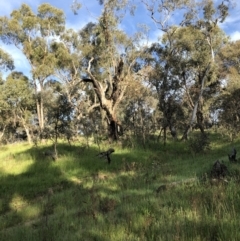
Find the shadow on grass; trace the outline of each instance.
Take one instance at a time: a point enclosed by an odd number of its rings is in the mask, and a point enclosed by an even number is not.
[[[100,237],[96,231],[91,228],[91,223],[96,221],[96,216],[99,211],[103,213],[108,211],[111,205],[115,206],[114,202],[109,201],[99,196],[101,193],[109,197],[114,193],[110,184],[108,188],[99,185],[96,187],[95,183],[103,183],[107,174],[119,172],[122,165],[126,161],[140,161],[137,156],[131,153],[117,153],[112,156],[112,162],[109,166],[105,160],[96,157],[98,151],[95,147],[84,150],[77,146],[70,146],[66,144],[58,144],[59,155],[59,159],[54,162],[50,156],[43,155],[51,148],[44,146],[34,147],[22,152],[13,155],[14,166],[20,164],[30,157],[31,161],[24,171],[14,174],[3,169],[0,172],[0,240],[57,240],[61,240],[61,236],[68,234],[74,240],[82,240],[76,235],[85,234],[89,240],[109,240],[107,236]],[[82,224],[87,226],[76,230],[76,226],[79,228],[79,218]],[[81,215],[85,217],[85,222],[81,219]],[[100,219],[100,223],[104,224]],[[70,213],[71,219],[68,213]]]
[[[128,152],[123,150],[116,151],[112,156],[112,162],[109,166],[105,161],[95,156],[98,152],[97,148],[82,149],[78,146],[71,146],[63,144],[58,144],[59,158],[55,163],[49,156],[42,155],[50,148],[46,147],[31,148],[15,156],[15,162],[24,162],[24,158],[30,156],[32,162],[21,174],[10,174],[3,170],[0,171],[0,200],[1,204],[0,223],[0,240],[23,241],[32,240],[36,241],[51,240],[97,240],[101,241],[116,240],[193,240],[197,237],[201,240],[220,240],[223,235],[221,226],[235,214],[231,207],[237,204],[230,194],[227,198],[218,194],[226,192],[226,187],[208,188],[191,183],[187,186],[181,185],[156,193],[156,188],[162,183],[171,181],[177,173],[171,166],[176,164],[175,155],[168,146],[165,150],[158,150],[154,153],[140,150]],[[222,221],[216,220],[212,207],[218,199],[219,210],[229,210],[226,214],[222,213],[223,217]],[[237,227],[240,222],[233,220],[233,227]],[[229,200],[235,203],[228,206],[225,202]],[[181,149],[177,149],[178,155],[182,154]],[[237,193],[235,188],[230,193]],[[212,239],[213,236],[219,237],[219,239]]]

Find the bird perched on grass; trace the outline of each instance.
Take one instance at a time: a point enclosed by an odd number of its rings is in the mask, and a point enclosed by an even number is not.
[[[104,152],[100,152],[100,153],[96,155],[100,157],[100,158],[104,158],[108,160],[108,164],[112,163],[111,162],[110,155],[114,152],[116,151],[112,148],[108,149],[108,150]]]
[[[233,148],[231,154],[228,154],[229,161],[232,162],[236,162],[237,160],[236,161],[236,156],[237,152],[235,148]]]

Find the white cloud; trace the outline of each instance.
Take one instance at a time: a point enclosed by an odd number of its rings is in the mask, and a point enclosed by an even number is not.
[[[12,9],[16,9],[19,5],[20,7],[19,1],[17,0],[11,0],[7,1],[0,1],[0,15],[3,16],[8,15],[14,10]]]
[[[24,3],[34,8],[35,8],[39,5],[39,1],[37,0],[31,1],[33,0],[25,0],[24,2],[17,0],[4,0],[6,1],[1,0],[0,3],[0,16],[9,16],[13,10],[19,9],[20,6]]]
[[[92,22],[96,22],[96,19],[90,17],[86,17],[84,20],[81,18],[79,18],[79,20],[73,22],[67,21],[66,22],[66,28],[68,29],[72,29],[76,31],[78,31],[84,27],[87,23]]]
[[[231,40],[234,41],[239,40],[240,38],[240,31],[236,31],[231,34],[230,35]]]
[[[240,13],[239,15],[235,13],[236,15],[233,16],[233,15],[228,16],[224,22],[219,24],[222,29],[227,28],[231,27],[231,26],[239,23],[240,21]]]
[[[30,66],[26,58],[21,51],[22,50],[17,49],[15,46],[11,45],[1,45],[0,47],[5,51],[10,54],[13,59],[14,59],[15,71],[19,71],[24,73],[25,75],[29,77],[30,75]],[[4,77],[5,76],[9,73],[3,73]]]
[[[71,9],[70,10],[70,5],[68,11],[65,11],[66,15],[66,28],[70,28],[75,30],[76,31],[77,31],[84,27],[87,23],[92,22],[94,23],[97,22],[101,12],[101,7],[96,3],[98,2],[95,3],[91,0],[92,1],[89,0],[85,1],[81,1],[82,7],[77,11],[77,15],[74,15]]]
[[[159,39],[161,39],[164,33],[164,32],[158,29],[156,30],[152,33],[152,36],[151,41],[154,42],[159,42]]]

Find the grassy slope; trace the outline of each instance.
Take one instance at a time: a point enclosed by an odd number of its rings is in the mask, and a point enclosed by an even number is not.
[[[168,143],[165,148],[160,144],[154,145],[146,151],[139,149],[131,150],[114,147],[116,151],[112,156],[112,163],[109,165],[97,157],[98,150],[94,146],[82,151],[79,144],[72,146],[63,143],[59,145],[60,159],[54,163],[49,157],[45,157],[42,152],[49,147],[45,145],[36,148],[23,144],[4,146],[0,147],[0,240],[10,241],[29,240],[39,241],[48,240],[97,240],[102,241],[117,240],[171,240],[240,240],[239,226],[240,204],[239,200],[240,196],[239,177],[240,165],[227,163],[227,154],[231,147],[229,143],[215,134],[211,136],[212,140],[212,147],[209,152],[202,155],[193,156],[188,151],[185,143],[176,142]],[[208,172],[216,159],[224,160],[229,169],[228,183],[212,184],[208,181],[203,183],[199,181],[187,182]],[[240,151],[240,142],[235,142],[235,148]],[[157,192],[156,191],[160,186],[164,187]],[[167,185],[176,183],[178,185]]]

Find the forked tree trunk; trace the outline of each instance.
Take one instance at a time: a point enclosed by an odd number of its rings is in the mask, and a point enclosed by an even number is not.
[[[29,145],[30,144],[32,144],[32,136],[31,136],[29,128],[25,125],[24,126],[26,133]]]
[[[23,116],[18,116],[19,121],[21,122],[25,130],[27,137],[28,143],[31,144],[32,144],[32,137],[30,131],[30,129],[26,121]]]
[[[201,87],[200,89],[198,98],[195,103],[194,106],[190,120],[188,125],[187,126],[181,139],[183,140],[187,140],[188,138],[188,136],[192,129],[197,113],[199,104],[203,95],[203,93],[205,85],[205,80],[207,76],[210,69],[211,63],[209,63],[205,71],[204,75],[201,80]]]
[[[106,116],[108,124],[108,129],[109,133],[108,133],[110,140],[115,141],[117,141],[122,133],[122,127],[118,120],[117,119],[113,109],[112,110],[110,105],[108,110],[106,107],[105,105]],[[109,110],[110,108],[111,110],[110,112]]]
[[[90,69],[91,67],[91,63],[94,59],[93,58],[89,61],[89,65],[87,71],[90,77],[82,80],[84,82],[88,82],[92,83],[95,92],[98,98],[100,105],[101,109],[105,111],[108,122],[109,132],[109,138],[114,141],[118,140],[119,139],[119,135],[122,134],[122,129],[121,125],[117,119],[116,114],[117,108],[122,99],[126,89],[126,86],[121,86],[120,83],[124,78],[122,75],[123,66],[123,62],[121,58],[115,69],[115,73],[114,77],[109,80],[106,86],[103,86],[101,82],[97,80],[93,74],[92,74]]]

